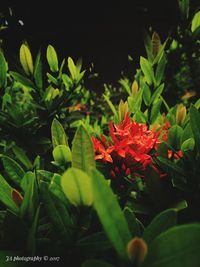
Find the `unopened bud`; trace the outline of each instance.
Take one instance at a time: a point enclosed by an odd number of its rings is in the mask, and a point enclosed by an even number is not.
[[[132,91],[132,96],[135,97],[137,95],[138,91],[138,84],[136,80],[134,80],[134,83],[133,81],[131,89]]]
[[[152,52],[154,57],[156,57],[158,54],[160,50],[161,45],[161,41],[159,36],[158,33],[154,32],[152,36]]]
[[[143,239],[136,237],[134,239],[130,240],[127,246],[128,256],[131,262],[133,262],[137,267],[142,265],[142,263],[143,263],[148,251],[148,248],[146,243]]]
[[[179,104],[176,111],[176,121],[178,125],[182,125],[183,121],[184,122],[186,115],[186,108],[183,104]]]
[[[22,44],[20,48],[20,52],[19,54],[20,58],[20,62],[26,74],[29,75],[33,74],[33,62],[31,52],[27,44]]]

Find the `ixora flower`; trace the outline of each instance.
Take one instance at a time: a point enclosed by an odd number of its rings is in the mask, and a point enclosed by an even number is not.
[[[110,133],[110,137],[107,138],[102,134],[100,140],[95,137],[92,137],[95,153],[95,159],[102,162],[108,167],[110,171],[110,175],[114,178],[122,178],[127,177],[130,181],[134,181],[135,177],[144,178],[148,173],[149,168],[150,168],[157,172],[161,177],[166,175],[165,173],[161,172],[156,164],[153,159],[155,157],[158,155],[157,149],[159,144],[163,142],[162,140],[167,140],[167,134],[170,127],[169,123],[167,121],[159,130],[155,128],[150,130],[147,125],[142,123],[138,123],[130,119],[128,112],[123,121],[116,125],[117,124],[110,123],[109,128]],[[169,158],[173,156],[170,150],[168,152]]]

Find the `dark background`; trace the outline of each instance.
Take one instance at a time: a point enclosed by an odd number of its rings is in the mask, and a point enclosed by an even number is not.
[[[162,40],[166,38],[171,30],[175,29],[180,20],[177,0],[157,1],[144,0],[120,1],[58,1],[39,1],[41,2],[29,1],[2,1],[0,5],[0,12],[6,14],[9,29],[0,34],[4,41],[4,46],[8,55],[17,55],[21,41],[27,40],[34,54],[41,47],[45,50],[48,44],[52,44],[56,49],[60,58],[70,56],[75,59],[79,57],[83,57],[83,67],[88,68],[93,61],[95,70],[99,74],[98,87],[105,82],[110,83],[119,79],[122,71],[135,73],[135,69],[138,65],[140,55],[145,56],[143,37],[144,30],[148,30],[150,26],[159,33]],[[200,5],[200,1],[193,1],[191,3],[191,9],[195,10]],[[13,13],[11,17],[8,11],[8,7],[12,7]],[[128,55],[132,55],[133,63],[128,62]],[[24,26],[19,25],[19,20],[23,20]]]

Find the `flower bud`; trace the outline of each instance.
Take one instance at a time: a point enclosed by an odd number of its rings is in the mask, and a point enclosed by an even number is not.
[[[119,117],[120,122],[123,121],[128,111],[128,103],[126,100],[125,102],[122,100],[121,99],[118,107]]]
[[[186,115],[186,108],[183,104],[179,104],[176,111],[176,121],[178,125],[182,125],[183,121],[184,122]]]
[[[136,265],[134,266],[141,266],[144,261],[145,258],[147,254],[148,248],[146,243],[143,239],[136,237],[129,241],[129,242],[127,246],[128,256],[131,262],[132,262]]]
[[[26,74],[29,75],[33,74],[33,62],[31,52],[27,44],[22,44],[20,48],[20,52],[19,54],[20,58],[20,62]]]

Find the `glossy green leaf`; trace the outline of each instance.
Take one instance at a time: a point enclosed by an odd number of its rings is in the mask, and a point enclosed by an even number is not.
[[[158,101],[157,99],[156,103],[155,101],[152,107],[151,112],[150,119],[151,123],[155,122],[155,121],[160,113],[160,109],[162,102],[163,101],[159,99]]]
[[[30,255],[34,256],[36,252],[37,240],[37,230],[39,222],[40,208],[41,206],[39,205],[37,209],[31,226],[28,234],[27,243],[27,249]]]
[[[16,184],[20,186],[21,182],[22,179],[25,173],[23,169],[16,161],[11,158],[7,156],[1,156],[1,157],[3,164],[5,170],[11,180]]]
[[[178,0],[180,12],[181,12],[181,16],[183,19],[187,19],[189,15],[189,5],[190,1],[188,0]]]
[[[59,199],[66,205],[70,204],[69,203],[69,201],[66,197],[62,189],[61,184],[61,180],[62,176],[56,173],[55,173],[52,178],[49,186],[49,190]]]
[[[145,105],[149,106],[151,101],[151,91],[148,85],[146,83],[144,86],[143,94],[143,98]]]
[[[150,244],[158,235],[172,227],[176,225],[177,221],[177,213],[175,209],[169,209],[162,212],[155,217],[145,230],[142,237],[147,243],[148,244]]]
[[[73,205],[78,206],[91,206],[93,202],[93,197],[92,190],[91,179],[88,175],[88,174],[79,169],[75,168],[70,168],[62,175],[61,182],[62,189],[66,196]]]
[[[94,199],[94,207],[97,213],[103,227],[110,241],[120,257],[127,259],[127,249],[126,251],[127,243],[131,240],[131,235],[125,218],[116,198],[104,177],[100,172],[96,170],[91,171],[92,180],[92,184]]]
[[[36,86],[40,89],[42,89],[43,85],[42,69],[41,53],[40,51],[39,51],[36,58],[34,68],[34,79]]]
[[[199,11],[196,13],[195,14],[192,20],[191,31],[194,32],[200,25],[200,11]]]
[[[143,57],[140,57],[140,63],[141,69],[143,73],[148,84],[148,85],[152,85],[150,84],[154,83],[155,78],[154,75],[153,69],[151,64],[148,60]]]
[[[114,267],[114,266],[106,262],[101,260],[91,259],[92,260],[88,260],[84,262],[81,266],[82,267]]]
[[[31,170],[32,168],[32,164],[28,157],[27,156],[24,150],[19,147],[15,145],[16,146],[12,147],[12,149],[17,159],[24,165],[27,170]]]
[[[69,147],[65,145],[59,145],[54,148],[53,153],[54,161],[60,166],[64,166],[72,160],[71,151]]]
[[[63,127],[60,122],[56,119],[54,119],[51,126],[51,133],[53,148],[54,148],[59,145],[64,145],[68,146],[67,137],[65,133],[65,131]]]
[[[51,71],[54,72],[58,72],[59,68],[58,70],[58,59],[57,54],[53,46],[52,45],[48,45],[46,55],[49,66]]]
[[[12,198],[12,190],[13,190],[12,188],[0,174],[0,202],[4,204],[5,206],[11,210],[16,213],[18,213],[19,209],[15,203]]]
[[[104,96],[103,94],[104,98],[109,106],[114,115],[117,119],[118,121],[119,119],[117,110],[107,95],[104,94]]]
[[[200,259],[200,252],[199,254],[200,246],[200,224],[190,224],[174,227],[165,232],[161,234],[151,243],[146,260],[142,266],[145,267],[199,267]]]
[[[73,59],[70,57],[68,57],[68,68],[70,72],[72,79],[76,79],[77,77],[77,72],[76,65],[74,63]]]
[[[33,74],[33,62],[31,52],[27,44],[22,44],[20,48],[19,56],[20,58],[20,62],[23,68],[23,69],[27,75],[29,75]]]
[[[0,71],[1,69],[0,74],[0,88],[3,87],[7,86],[6,85],[7,77],[6,78],[7,72],[7,63],[5,58],[4,55],[0,49]]]
[[[198,110],[193,106],[191,106],[190,111],[190,123],[194,138],[196,147],[197,147],[197,149],[200,153],[200,114]]]
[[[190,138],[186,140],[182,143],[181,148],[181,150],[184,154],[188,152],[189,151],[193,151],[195,146],[195,143],[194,138]]]
[[[164,84],[161,84],[155,91],[152,95],[150,102],[152,103],[152,104],[157,102],[159,98],[162,93],[164,88]]]
[[[78,168],[86,172],[88,172],[91,170],[89,169],[95,168],[96,164],[95,162],[94,151],[93,145],[90,137],[86,129],[81,125],[80,125],[76,132],[75,136],[72,143],[72,166],[76,168]]]

